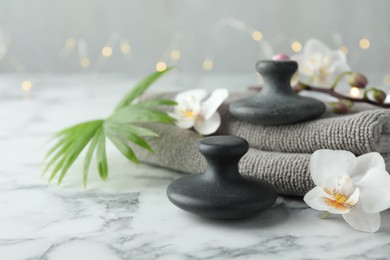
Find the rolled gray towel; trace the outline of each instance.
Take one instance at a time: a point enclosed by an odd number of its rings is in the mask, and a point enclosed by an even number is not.
[[[302,196],[315,186],[310,176],[309,167],[310,154],[270,152],[267,152],[251,148],[247,154],[241,160],[239,166],[240,173],[245,176],[251,176],[258,179],[266,180],[274,186],[279,194]],[[148,141],[156,153],[152,154],[145,150],[135,145],[131,145],[138,157],[142,162],[177,171],[188,173],[200,173],[204,171],[206,167],[206,162],[202,155],[198,152],[198,142],[202,137],[191,130],[184,130],[174,126],[159,124],[149,124],[146,126],[161,135],[157,138],[150,138]],[[385,156],[386,165],[390,166],[390,156]]]
[[[347,150],[357,155],[375,151],[382,153],[390,153],[390,110],[382,109],[378,109],[372,106],[361,104],[355,104],[350,114],[344,115],[337,115],[328,110],[321,118],[314,120],[295,124],[278,126],[256,125],[238,120],[231,115],[228,111],[228,106],[231,101],[255,94],[247,91],[232,94],[230,99],[225,102],[220,108],[219,111],[222,117],[222,124],[217,134],[235,135],[245,138],[249,143],[251,147],[266,151],[293,153],[311,153],[319,149]],[[169,98],[173,99],[176,94],[172,92],[171,93],[155,94],[149,95],[144,99]]]

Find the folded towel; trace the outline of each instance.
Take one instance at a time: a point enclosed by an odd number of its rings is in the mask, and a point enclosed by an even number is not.
[[[241,160],[239,164],[240,173],[245,176],[250,176],[259,179],[266,180],[274,186],[279,194],[301,196],[315,186],[310,176],[309,167],[310,154],[267,152],[251,148],[245,156]],[[204,158],[198,150],[198,142],[202,137],[191,130],[183,130],[171,125],[155,124],[148,124],[147,126],[159,134],[159,138],[147,139],[156,153],[152,154],[145,150],[136,146],[132,145],[137,155],[142,162],[177,171],[188,173],[202,173],[206,168],[206,162]],[[386,165],[390,166],[390,156],[385,156]]]
[[[321,118],[314,120],[290,125],[276,126],[257,125],[241,121],[234,118],[228,111],[228,106],[231,101],[255,94],[252,92],[247,91],[238,93],[231,94],[231,98],[220,107],[219,111],[222,117],[222,124],[217,134],[235,135],[245,138],[249,143],[251,147],[266,151],[294,153],[311,153],[319,149],[347,150],[357,155],[375,151],[382,153],[390,153],[390,110],[380,109],[363,104],[355,104],[353,109],[350,114],[344,115],[337,115],[328,110]],[[156,94],[146,97],[146,99],[165,98],[174,98],[176,93],[165,93],[163,94]]]

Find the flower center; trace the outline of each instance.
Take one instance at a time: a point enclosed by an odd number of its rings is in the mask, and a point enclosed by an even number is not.
[[[328,72],[327,68],[323,67],[325,66],[320,66],[318,70],[318,74],[317,75],[318,79],[321,83],[325,83],[327,79],[328,78],[330,73]]]
[[[186,110],[182,110],[180,111],[182,114],[183,115],[186,117],[191,117],[189,118],[197,117],[198,115],[198,113],[197,113],[192,110],[188,110],[190,109]]]
[[[348,199],[347,196],[340,194],[336,192],[336,193],[333,194],[333,196],[336,202],[337,201],[339,203],[340,203],[344,204],[347,200]]]
[[[349,196],[346,196],[346,195],[339,192],[335,189],[330,190],[329,188],[324,188],[324,190],[327,194],[331,196],[331,198],[325,197],[323,197],[324,200],[327,205],[341,211],[351,209],[355,206],[356,203],[352,202],[348,202]]]
[[[336,187],[332,188],[324,188],[325,193],[329,195],[329,197],[323,197],[325,203],[329,206],[340,211],[346,211],[354,208],[359,198],[359,190],[355,189],[355,188],[351,179],[347,174],[336,181]]]
[[[185,116],[188,117],[193,117],[194,114],[193,111],[185,111]]]

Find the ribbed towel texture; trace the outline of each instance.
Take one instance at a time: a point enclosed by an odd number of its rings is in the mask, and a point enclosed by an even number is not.
[[[350,114],[344,115],[337,115],[328,110],[321,118],[314,120],[301,123],[281,126],[271,126],[252,124],[235,119],[228,111],[228,106],[230,102],[243,97],[255,94],[250,92],[231,93],[231,98],[220,107],[219,111],[222,117],[222,125],[217,133],[241,136],[247,140],[251,147],[266,151],[270,151],[292,153],[312,153],[319,149],[347,150],[357,155],[375,151],[381,153],[390,153],[390,110],[382,109],[375,109],[375,107],[362,104],[355,104],[353,109]],[[166,98],[174,98],[175,93],[165,93],[148,96],[145,99]]]
[[[378,109],[369,110],[364,106],[356,106],[353,114],[338,116],[328,112],[320,119],[297,124],[282,126],[273,126],[255,125],[237,120],[230,115],[228,110],[229,99],[219,110],[222,117],[222,125],[216,134],[233,135],[240,136],[248,140],[251,147],[249,151],[242,159],[239,166],[241,174],[265,180],[273,184],[279,194],[302,196],[314,186],[310,176],[309,167],[310,154],[319,149],[335,149],[348,150],[358,155],[373,151],[383,153],[388,169],[390,165],[390,140],[390,111]],[[206,167],[205,160],[198,150],[198,142],[202,137],[191,130],[184,130],[174,126],[159,124],[149,124],[148,126],[161,135],[157,138],[148,140],[157,154],[152,154],[138,147],[132,146],[141,161],[147,163],[170,169],[188,173],[202,173]],[[166,98],[174,98],[174,93],[147,96],[145,99]],[[235,98],[248,95],[240,93]]]
[[[241,160],[239,166],[240,173],[245,176],[251,176],[260,179],[266,180],[274,186],[279,194],[302,196],[314,186],[310,176],[309,167],[310,154],[294,153],[267,152],[251,148],[247,154]],[[174,126],[159,124],[149,124],[147,126],[161,135],[157,138],[147,140],[155,151],[154,155],[145,150],[136,146],[132,146],[140,160],[143,162],[165,168],[187,173],[202,173],[206,168],[206,162],[202,155],[198,152],[198,142],[202,137],[191,130],[183,130]],[[390,156],[385,156],[386,165],[390,166]]]

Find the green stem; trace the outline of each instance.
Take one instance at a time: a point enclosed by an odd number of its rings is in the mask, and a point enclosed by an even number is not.
[[[376,91],[376,88],[372,87],[367,89],[366,89],[363,94],[363,99],[368,100],[369,98],[368,97],[368,93],[372,91]]]
[[[331,213],[330,213],[327,211],[326,211],[322,214],[321,219],[325,219],[329,217]]]
[[[345,76],[350,75],[353,73],[349,71],[348,72],[344,72],[338,75],[333,83],[331,87],[332,90],[334,90],[339,83],[341,79],[343,79]]]
[[[332,89],[328,88],[317,87],[311,86],[301,82],[299,82],[297,86],[293,88],[298,90],[303,89],[305,89],[303,90],[318,92],[330,95],[339,99],[343,99],[353,101],[351,102],[366,103],[379,107],[386,108],[390,108],[390,104],[382,104],[371,100],[367,98],[368,99],[362,98],[354,98],[337,92]]]

